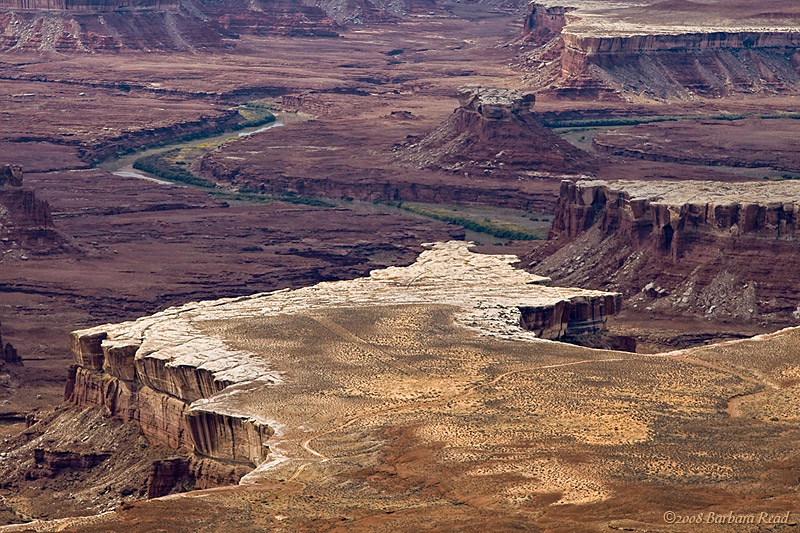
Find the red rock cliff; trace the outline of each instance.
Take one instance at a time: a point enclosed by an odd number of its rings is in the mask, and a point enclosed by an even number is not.
[[[572,9],[567,7],[557,6],[549,7],[532,1],[528,6],[528,10],[524,20],[524,35],[526,39],[531,42],[540,44],[548,41],[560,35],[562,30],[567,23],[566,14]]]
[[[693,244],[721,239],[763,238],[795,242],[800,236],[800,205],[791,200],[784,203],[777,197],[771,202],[737,201],[732,197],[716,203],[714,199],[691,198],[687,190],[687,200],[679,205],[660,200],[658,185],[653,186],[650,197],[633,197],[625,188],[615,189],[613,185],[603,181],[585,182],[563,181],[550,237],[576,238],[596,224],[604,235],[615,235],[629,240],[639,246],[648,246],[675,260],[682,258]],[[684,189],[694,189],[695,184],[682,184]],[[751,184],[730,186],[737,189]]]
[[[141,340],[107,340],[108,334],[101,328],[72,332],[73,345],[72,353],[75,364],[70,367],[65,394],[65,399],[80,407],[104,406],[108,414],[124,421],[136,421],[150,442],[175,449],[182,448],[203,457],[255,467],[267,458],[269,448],[265,444],[274,431],[268,425],[251,418],[205,410],[201,408],[189,409],[192,402],[209,397],[222,391],[232,383],[216,377],[213,372],[190,364],[174,365],[159,357],[136,356],[138,351],[147,352],[147,347],[142,348]]]
[[[534,65],[539,65],[541,79],[532,84],[541,90],[546,87],[566,96],[597,96],[630,92],[658,98],[684,98],[695,94],[716,96],[743,91],[754,92],[796,91],[800,86],[797,67],[800,62],[800,28],[796,28],[796,17],[785,24],[765,24],[763,20],[740,20],[732,14],[714,14],[712,18],[700,13],[694,18],[685,12],[667,19],[649,14],[649,8],[657,14],[669,8],[657,4],[639,9],[631,7],[604,11],[600,6],[564,7],[532,3],[524,24],[524,39],[538,46],[551,39],[549,46],[528,53]],[[553,72],[552,63],[554,48],[561,51],[556,63],[561,72]]]
[[[37,199],[33,191],[22,187],[23,174],[21,166],[4,164],[0,166],[0,235],[3,239],[0,249],[12,258],[19,258],[25,254],[25,249],[36,251],[52,250],[63,242],[63,238],[54,229],[50,208],[47,202]]]
[[[111,12],[118,11],[165,10],[177,11],[180,5],[179,0],[0,0],[0,9],[15,10],[47,10],[79,12]]]
[[[752,319],[767,316],[786,322],[800,316],[800,185],[789,182],[776,183],[748,182],[729,184],[706,182],[626,182],[580,181],[562,183],[561,194],[548,244],[528,257],[536,272],[552,276],[560,282],[584,284],[591,287],[618,290],[627,296],[648,295],[659,300],[654,306],[666,312],[694,312],[710,317]]]

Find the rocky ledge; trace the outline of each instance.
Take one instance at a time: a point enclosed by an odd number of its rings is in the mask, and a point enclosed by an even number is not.
[[[733,5],[727,0],[712,0],[701,4],[684,1],[660,2],[653,1],[613,4],[575,0],[531,2],[524,24],[524,39],[536,45],[558,39],[559,61],[551,61],[553,50],[548,48],[549,57],[542,56],[542,70],[559,79],[556,83],[559,92],[572,95],[586,93],[599,94],[633,92],[652,97],[689,97],[695,94],[718,95],[743,91],[752,92],[796,90],[800,82],[796,71],[800,41],[800,10],[790,2],[776,2],[764,8],[746,5]],[[560,66],[560,72],[554,73],[550,63]]]
[[[38,199],[33,191],[23,187],[23,169],[20,165],[0,164],[0,240],[0,262],[9,259],[26,259],[28,253],[48,253],[65,246],[65,239],[54,228],[49,205],[44,201]]]
[[[456,321],[480,335],[523,340],[548,339],[603,330],[607,317],[619,311],[617,293],[545,286],[549,279],[514,268],[515,256],[490,256],[470,252],[466,243],[453,241],[429,246],[411,266],[375,270],[367,277],[348,281],[328,282],[297,290],[283,290],[246,297],[189,304],[130,322],[72,332],[74,364],[70,371],[65,397],[79,407],[104,406],[108,414],[125,421],[137,421],[150,443],[185,449],[203,457],[254,468],[280,458],[281,454],[271,447],[274,434],[281,431],[281,424],[271,419],[269,406],[258,406],[258,390],[283,386],[288,368],[273,368],[269,356],[277,357],[275,350],[292,350],[291,345],[275,341],[256,354],[231,347],[231,327],[259,327],[260,322],[288,318],[302,331],[307,320],[319,322],[351,343],[359,340],[316,315],[337,309],[435,305],[456,308]]]
[[[549,243],[529,256],[535,269],[552,276],[562,283],[578,283],[618,290],[643,301],[648,310],[676,313],[694,312],[710,318],[770,320],[783,323],[800,318],[800,277],[800,184],[794,181],[725,183],[696,181],[614,181],[585,180],[563,182]]]
[[[509,118],[517,113],[530,111],[535,102],[535,94],[531,92],[525,92],[509,89],[489,87],[484,87],[477,85],[467,85],[458,88],[458,97],[461,108],[475,112],[488,119],[498,119]]]
[[[550,236],[555,237],[563,234],[569,238],[576,237],[597,223],[605,234],[614,233],[625,236],[640,244],[646,243],[677,260],[702,235],[730,238],[753,237],[794,241],[800,232],[800,184],[791,181],[722,183],[716,182],[634,181],[583,180],[578,182],[562,181],[560,198]]]

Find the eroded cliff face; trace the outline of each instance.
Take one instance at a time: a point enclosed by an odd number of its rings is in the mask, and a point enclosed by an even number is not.
[[[334,37],[338,35],[336,31],[340,26],[330,14],[320,7],[309,2],[297,2],[290,0],[259,0],[252,2],[245,0],[228,0],[221,2],[210,0],[201,0],[193,4],[199,12],[217,23],[231,35],[244,34],[328,37]]]
[[[407,166],[488,175],[534,170],[564,173],[586,171],[592,167],[592,156],[568,143],[537,122],[532,112],[536,96],[532,93],[473,85],[468,85],[458,89],[459,107],[437,129],[418,139],[412,139],[399,153],[397,161]]]
[[[226,465],[243,465],[253,469],[281,459],[283,452],[272,450],[273,438],[282,425],[270,419],[270,408],[253,408],[260,389],[283,386],[285,369],[274,370],[263,356],[230,348],[220,335],[209,332],[209,324],[237,317],[294,318],[302,324],[305,316],[340,306],[424,305],[429,302],[459,308],[458,321],[485,334],[505,338],[554,338],[603,330],[607,318],[619,310],[619,294],[544,286],[548,279],[513,268],[514,256],[489,256],[471,253],[463,241],[432,245],[413,265],[373,271],[369,278],[327,283],[292,291],[286,290],[240,298],[188,304],[128,323],[101,326],[72,333],[72,353],[75,365],[71,366],[65,393],[67,401],[81,408],[103,407],[108,415],[124,423],[136,422],[150,443],[176,449]],[[179,477],[186,467],[176,464],[162,465],[165,476]]]
[[[724,7],[711,3],[711,11],[692,14],[691,9],[680,3],[671,8],[666,3],[616,7],[570,0],[560,3],[531,3],[525,22],[525,40],[539,45],[549,41],[549,48],[527,52],[529,68],[537,72],[532,85],[540,89],[547,88],[563,96],[619,97],[631,93],[653,98],[689,98],[695,95],[716,96],[739,92],[775,92],[796,91],[800,85],[799,65],[800,30],[797,14],[778,12],[772,17],[751,19],[723,12]]]
[[[346,0],[223,0],[0,0],[0,50],[78,52],[93,52],[135,50],[169,50],[188,51],[225,48],[241,34],[322,37],[335,37],[343,25],[391,21],[407,14],[441,12],[433,0],[396,1]]]
[[[795,92],[800,84],[798,47],[800,33],[785,32],[717,32],[668,35],[651,35],[607,38],[564,35],[565,47],[561,57],[562,80],[579,79],[585,75],[595,79],[606,77],[605,90],[636,93],[657,98],[686,98],[696,94],[704,96],[720,96],[738,92]]]
[[[67,245],[65,238],[54,229],[50,208],[47,202],[38,199],[33,191],[23,187],[23,174],[22,167],[18,165],[0,164],[0,239],[0,261],[9,260],[25,259],[28,253],[49,253],[58,250]]]
[[[604,235],[617,234],[639,245],[648,245],[676,260],[681,258],[692,244],[706,238],[744,238],[755,237],[793,242],[800,237],[800,207],[797,196],[798,186],[791,183],[770,183],[752,182],[729,184],[658,182],[654,183],[621,181],[614,182],[596,181],[564,181],[550,237],[576,238],[597,223]]]
[[[4,233],[6,238],[13,229],[37,228],[48,229],[53,227],[50,209],[47,203],[36,199],[34,192],[23,188],[23,170],[20,165],[2,164],[0,168],[0,218],[0,232]]]
[[[524,20],[524,35],[527,41],[537,44],[542,44],[559,36],[567,22],[566,14],[574,8],[559,6],[553,6],[549,7],[532,1],[528,6],[527,13]]]
[[[246,466],[231,464],[200,457],[187,452],[154,445],[147,441],[137,423],[108,417],[101,407],[84,408],[64,405],[51,412],[38,412],[28,417],[28,427],[4,440],[3,460],[0,464],[0,490],[7,499],[10,493],[27,505],[17,510],[15,522],[26,521],[30,509],[34,509],[38,517],[57,517],[101,513],[126,502],[162,496],[177,492],[234,484],[251,469]],[[0,523],[10,520],[6,515]]]
[[[124,421],[136,421],[151,444],[186,450],[217,460],[256,466],[266,459],[268,452],[266,442],[273,430],[263,421],[228,413],[206,412],[198,400],[209,398],[248,376],[257,380],[259,375],[247,376],[246,368],[236,368],[242,356],[230,355],[203,366],[203,357],[215,357],[215,346],[189,340],[184,344],[159,350],[142,339],[110,339],[108,332],[96,329],[74,332],[72,353],[75,364],[70,368],[65,394],[67,400],[80,407],[103,406],[108,414]],[[213,353],[194,353],[194,349]],[[227,376],[226,370],[230,371],[236,377]],[[185,339],[185,332],[177,335]]]
[[[0,9],[9,10],[42,10],[84,12],[144,11],[150,10],[171,11],[177,11],[180,5],[179,0],[48,0],[0,0]]]
[[[35,10],[11,8],[3,13],[0,9],[0,51],[52,51],[67,53],[115,52],[126,50],[173,50],[188,51],[219,48],[223,46],[224,31],[215,21],[205,21],[183,10],[166,10],[146,9],[130,11],[116,11],[112,10],[95,13],[81,11]]]
[[[790,182],[747,182],[732,184],[698,182],[564,181],[551,233],[549,244],[529,257],[536,269],[567,283],[586,282],[588,286],[617,288],[629,298],[641,298],[643,308],[665,312],[693,312],[709,317],[755,320],[768,316],[785,321],[799,318],[800,293],[798,281],[800,233],[800,185]]]
[[[200,0],[177,0],[87,1],[71,2],[63,0],[0,0],[0,50],[17,51],[97,52],[131,50],[154,50],[189,51],[224,48],[240,34],[323,36],[336,36],[337,23],[319,7],[286,0],[259,0],[252,2],[241,0],[210,1]]]

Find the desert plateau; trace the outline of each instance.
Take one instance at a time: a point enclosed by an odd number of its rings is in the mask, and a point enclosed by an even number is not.
[[[800,6],[784,0],[0,0],[0,532],[524,531],[573,532],[790,531],[800,526]]]

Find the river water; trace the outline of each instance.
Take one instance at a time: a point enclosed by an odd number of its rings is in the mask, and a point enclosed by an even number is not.
[[[116,158],[111,158],[99,164],[98,167],[117,176],[137,178],[157,186],[180,187],[191,187],[191,185],[171,182],[132,167],[135,161],[140,158],[177,149],[188,148],[201,145],[214,145],[223,141],[234,142],[238,139],[243,138],[256,134],[262,134],[291,123],[303,122],[311,118],[302,114],[282,112],[275,112],[276,121],[266,125],[250,128],[237,132],[227,132],[223,134],[151,148]],[[374,204],[370,202],[350,201],[335,199],[324,199],[339,207],[343,207],[360,213],[388,213],[407,217],[431,220],[431,218],[396,207],[383,204]],[[465,228],[466,240],[471,240],[484,244],[501,244],[509,240],[487,234],[476,232]]]
[[[275,112],[276,121],[265,125],[245,129],[238,132],[228,132],[218,135],[155,147],[116,158],[110,158],[100,163],[98,167],[115,175],[125,177],[131,177],[145,180],[164,186],[187,186],[181,183],[176,184],[159,178],[143,171],[134,169],[132,165],[137,159],[147,156],[157,154],[176,149],[186,148],[200,145],[218,143],[223,141],[246,137],[255,134],[264,132],[290,123],[301,122],[308,120],[307,116],[295,113]]]

